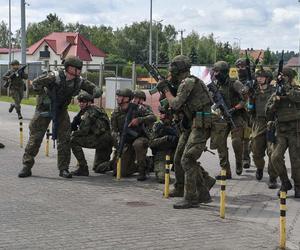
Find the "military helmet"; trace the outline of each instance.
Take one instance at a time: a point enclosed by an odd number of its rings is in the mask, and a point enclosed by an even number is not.
[[[229,73],[229,64],[227,62],[223,61],[219,61],[215,63],[213,67],[213,70],[216,71],[217,71],[225,75]]]
[[[134,91],[134,92],[133,96],[144,100],[145,102],[146,100],[146,96],[145,92],[144,92],[141,90],[138,90]]]
[[[119,89],[116,91],[116,95],[118,96],[129,97],[131,101],[132,97],[133,99],[133,94],[132,90],[131,90],[127,88],[125,89]]]
[[[292,80],[297,76],[297,72],[290,67],[284,67],[282,72],[284,76],[286,76],[291,80]]]
[[[15,60],[11,61],[10,65],[20,65],[19,61],[18,60]]]
[[[80,91],[80,92],[77,97],[77,100],[80,101],[85,101],[90,102],[88,101],[93,101],[94,98],[91,96],[93,95],[91,95],[85,91]]]
[[[242,66],[246,67],[247,63],[246,62],[246,58],[240,58],[236,60],[235,65],[237,67]]]
[[[271,70],[269,69],[265,69],[262,67],[258,69],[255,72],[255,77],[265,77],[271,80],[273,79],[273,74]]]
[[[178,55],[173,58],[169,66],[169,71],[175,74],[186,72],[191,68],[191,63],[189,57],[182,55]]]
[[[69,66],[75,67],[76,68],[80,70],[82,69],[83,65],[82,59],[81,61],[79,58],[80,57],[72,56],[68,56],[68,58],[67,56],[63,62],[65,69]]]

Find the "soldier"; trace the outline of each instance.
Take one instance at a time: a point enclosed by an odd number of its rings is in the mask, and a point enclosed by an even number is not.
[[[149,129],[153,124],[156,120],[155,115],[148,109],[141,105],[137,105],[137,107],[134,111],[133,118],[129,125],[130,130],[132,131],[131,135],[127,137],[127,141],[123,150],[121,160],[122,158],[121,176],[126,177],[131,175],[137,171],[139,172],[137,179],[138,181],[142,181],[146,180],[146,157],[150,135]],[[119,141],[122,134],[126,116],[130,102],[133,98],[133,92],[129,89],[125,89],[123,90],[118,90],[116,94],[117,98],[118,107],[114,111],[111,118],[112,132],[115,141],[115,145],[117,148],[117,142]],[[114,172],[116,172],[116,166],[114,166]]]
[[[246,120],[248,125],[245,127],[243,139],[243,160],[242,158],[243,164],[243,168],[246,169],[250,168],[251,159],[250,156],[250,134],[251,128],[250,115],[246,112],[244,113],[244,117]],[[246,59],[244,58],[239,58],[236,62],[235,64],[237,69],[238,75],[238,80],[244,85],[246,84],[248,75],[247,72],[247,68]]]
[[[288,177],[284,155],[288,147],[291,165],[292,177],[294,181],[295,198],[300,198],[300,154],[299,156],[300,148],[300,129],[299,125],[300,121],[300,88],[296,85],[295,80],[296,72],[292,69],[288,67],[284,67],[281,75],[278,76],[278,81],[283,83],[283,90],[279,90],[277,81],[276,93],[273,94],[268,101],[266,108],[267,116],[272,116],[275,114],[276,119],[275,123],[276,127],[276,142],[274,150],[271,157],[271,161],[279,176],[281,181],[281,185],[280,190],[286,192],[292,189],[292,185]]]
[[[105,110],[96,106],[92,105],[93,101],[93,97],[85,91],[81,91],[77,97],[79,104],[80,108],[80,112],[75,116],[73,121],[71,124],[72,131],[74,131],[71,136],[71,147],[72,151],[78,162],[79,168],[71,173],[76,176],[89,176],[89,171],[88,166],[82,148],[91,148],[96,149],[94,162],[93,166],[93,170],[103,173],[106,169],[101,166],[106,166],[106,165],[110,159],[110,157],[112,150],[112,146],[113,140],[111,135],[110,126],[110,122]]]
[[[70,120],[67,108],[71,101],[73,96],[77,96],[81,88],[86,91],[94,97],[98,98],[102,94],[100,89],[95,85],[87,80],[80,77],[80,75],[83,63],[79,58],[72,56],[65,58],[64,65],[64,69],[60,69],[56,71],[45,73],[33,80],[32,84],[34,90],[38,93],[36,111],[29,125],[30,135],[23,157],[23,168],[20,172],[18,177],[28,177],[32,175],[31,169],[34,164],[34,159],[38,152],[44,136],[51,120],[56,122],[53,127],[56,131],[52,130],[52,134],[57,132],[58,141],[57,146],[57,163],[59,171],[59,176],[66,178],[71,178],[72,176],[68,171],[70,160],[71,151],[70,144],[70,135],[71,133]]]
[[[175,155],[175,171],[176,181],[174,190],[172,196],[182,196],[182,187],[184,184],[184,196],[183,200],[173,205],[174,209],[185,209],[198,206],[202,202],[209,202],[211,198],[204,179],[203,171],[197,161],[206,147],[206,142],[210,135],[210,129],[212,124],[210,108],[212,104],[212,100],[205,84],[198,78],[190,74],[190,70],[191,64],[189,58],[181,55],[174,58],[169,67],[171,77],[170,81],[177,86],[179,86],[176,96],[173,96],[170,91],[168,81],[160,81],[157,86],[158,90],[165,95],[172,110],[176,112],[181,119],[181,126],[182,130],[176,150]]]
[[[154,170],[156,177],[158,183],[164,183],[165,177],[165,173],[166,155],[170,155],[171,159],[173,159],[174,154],[178,141],[178,134],[175,126],[172,120],[173,116],[170,109],[167,107],[159,106],[159,116],[160,120],[156,122],[153,126],[152,137],[151,135],[150,145],[154,158]]]
[[[272,80],[273,76],[271,71],[266,69],[260,68],[262,69],[257,70],[255,74],[256,80],[258,85],[255,89],[254,95],[255,105],[252,109],[249,106],[249,111],[251,114],[252,125],[251,142],[251,146],[253,154],[253,160],[257,169],[256,172],[256,179],[261,180],[263,176],[263,171],[265,163],[264,157],[266,151],[269,158],[268,167],[269,181],[268,185],[271,190],[277,188],[277,174],[271,163],[271,156],[273,144],[267,140],[267,118],[265,112],[265,106],[268,100],[274,91],[274,88],[270,84]]]
[[[152,106],[150,106],[145,103],[146,99],[146,95],[144,91],[140,90],[135,90],[137,91],[134,91],[133,97],[133,101],[132,101],[133,103],[141,105],[148,109],[152,112],[153,112],[153,111],[151,107]]]
[[[4,148],[6,146],[4,144],[0,143],[0,148]]]
[[[243,157],[243,141],[244,129],[246,125],[245,115],[246,111],[244,107],[245,105],[245,98],[242,93],[243,85],[240,81],[236,80],[231,80],[229,77],[229,66],[227,62],[223,61],[219,61],[214,64],[213,71],[213,76],[217,81],[217,85],[231,114],[236,127],[235,129],[228,121],[226,126],[218,126],[221,130],[216,132],[217,134],[216,139],[219,143],[218,144],[218,152],[220,160],[221,167],[226,170],[227,178],[230,179],[231,177],[231,171],[229,162],[228,157],[227,138],[229,133],[231,132],[231,136],[233,149],[235,154],[236,164],[236,174],[241,176],[243,169],[242,161]],[[221,176],[217,176],[218,180]]]
[[[9,113],[11,113],[15,107],[15,109],[19,119],[22,119],[21,110],[21,102],[23,98],[24,91],[26,90],[26,86],[23,80],[28,78],[28,74],[27,74],[23,71],[18,74],[19,66],[20,66],[19,61],[15,60],[14,59],[11,63],[11,70],[8,71],[2,78],[3,80],[8,82],[7,88],[8,86],[9,88],[10,94],[15,102],[10,104]],[[15,73],[14,77],[8,77],[14,73]]]

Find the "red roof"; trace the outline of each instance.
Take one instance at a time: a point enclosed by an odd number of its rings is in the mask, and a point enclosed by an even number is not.
[[[86,61],[92,61],[92,56],[101,57],[106,57],[106,54],[102,50],[98,48],[94,45],[87,39],[78,33],[68,32],[53,32],[32,45],[28,48],[27,53],[31,55],[35,53],[35,52],[45,41],[48,45],[56,54],[60,55],[62,59],[69,55],[78,56],[81,60]]]
[[[251,49],[247,51],[248,55],[254,59],[255,60],[257,59],[259,54],[261,53],[259,52],[262,52],[260,56],[259,61],[262,62],[264,57],[264,50],[257,50]],[[240,56],[242,56],[242,58],[245,54],[245,50],[241,50],[240,52]]]
[[[298,66],[300,66],[299,57],[297,56],[298,57],[293,57],[289,59],[286,65],[287,66],[293,67]]]
[[[9,53],[9,49],[7,48],[0,48],[0,54],[8,54]],[[13,48],[15,49],[11,49],[11,52],[18,52],[22,50],[18,48]]]

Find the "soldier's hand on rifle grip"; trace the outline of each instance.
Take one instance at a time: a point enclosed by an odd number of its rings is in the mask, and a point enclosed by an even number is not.
[[[168,91],[169,91],[168,82],[167,80],[163,80],[159,82],[158,83],[156,87],[157,88],[159,92],[164,93]]]
[[[135,119],[131,119],[133,120],[129,123],[128,127],[135,127],[139,125],[139,121],[138,118],[133,118]]]

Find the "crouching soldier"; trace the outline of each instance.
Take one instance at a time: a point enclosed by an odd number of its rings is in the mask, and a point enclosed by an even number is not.
[[[94,171],[109,162],[112,149],[113,140],[111,135],[109,118],[104,110],[92,104],[93,102],[93,97],[83,90],[77,97],[79,104],[80,108],[80,112],[75,116],[71,125],[72,131],[74,131],[71,136],[71,147],[72,151],[78,162],[79,168],[71,173],[76,176],[89,176],[89,171],[86,159],[82,148],[89,148],[96,149],[93,167]]]
[[[133,92],[129,89],[125,89],[123,90],[117,90],[116,94],[118,106],[114,111],[111,118],[111,122],[115,146],[117,149],[119,146],[120,139],[123,135],[124,131],[124,126],[127,115],[129,109],[129,105],[134,105],[134,109],[132,113],[132,118],[125,131],[129,132],[125,135],[125,144],[122,152],[121,153],[121,177],[127,177],[138,171],[139,173],[137,180],[142,181],[146,180],[146,156],[149,142],[150,134],[149,128],[151,128],[156,119],[155,115],[152,112],[141,105],[137,105],[129,102],[133,99]],[[114,164],[114,171],[116,174],[116,164]]]
[[[172,122],[172,115],[171,110],[166,107],[159,106],[159,115],[160,121],[158,121],[154,124],[151,138],[150,143],[150,147],[152,151],[154,158],[154,169],[157,181],[160,183],[164,183],[165,167],[166,160],[166,155],[170,155],[172,160],[177,146],[178,140],[178,135],[175,126]]]

